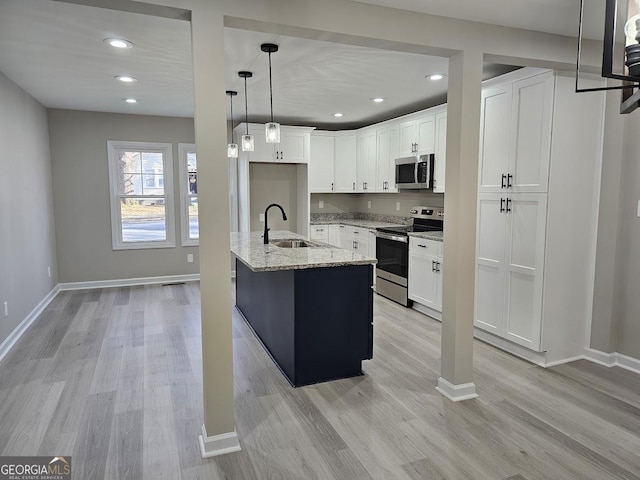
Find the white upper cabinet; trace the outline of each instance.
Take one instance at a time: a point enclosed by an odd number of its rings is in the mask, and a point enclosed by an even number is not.
[[[513,84],[513,97],[511,118],[512,128],[512,149],[508,174],[508,190],[515,192],[547,192],[551,146],[552,110],[553,107],[554,81],[554,75],[550,73],[522,80]]]
[[[340,193],[356,193],[356,173],[357,143],[356,134],[353,135],[336,135],[334,141],[334,170],[335,174],[334,185],[334,191]]]
[[[359,133],[357,139],[358,143],[357,154],[357,169],[356,192],[376,192],[377,151],[376,134],[376,129],[368,129]]]
[[[447,111],[436,114],[435,119],[435,162],[433,188],[433,193],[445,193],[445,181],[446,159],[446,140],[447,118]]]
[[[431,154],[435,153],[435,117],[432,113],[411,120],[400,123],[399,132],[400,141],[399,156],[404,157],[416,155]]]
[[[395,159],[398,158],[399,140],[399,126],[391,126],[378,129],[377,134],[377,168],[376,191],[393,193],[397,192],[395,184]]]
[[[546,192],[548,187],[549,165],[550,161],[552,116],[554,92],[554,78],[552,72],[500,86],[484,89],[482,95],[480,149],[479,192]]]
[[[512,101],[512,84],[507,84],[495,88],[483,89],[481,100],[480,162],[479,175],[479,192],[498,192],[506,186],[506,176],[509,168],[510,140],[510,120]]]
[[[254,152],[240,152],[247,156],[250,162],[281,163],[307,163],[310,156],[310,133],[314,128],[303,127],[281,126],[281,142],[276,144],[267,143],[263,124],[249,124],[249,132],[254,138]],[[241,144],[241,136],[246,134],[246,124],[239,124],[235,130],[238,144]]]
[[[308,167],[309,183],[309,191],[312,193],[324,193],[333,192],[335,187],[334,180],[334,135],[330,132],[315,132],[311,134],[310,142],[311,144],[311,154]]]
[[[415,120],[401,122],[399,128],[399,158],[411,156],[416,154],[417,132],[417,124]]]

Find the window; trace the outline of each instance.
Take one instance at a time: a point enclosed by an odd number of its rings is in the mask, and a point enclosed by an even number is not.
[[[163,143],[148,143],[108,141],[109,175],[113,250],[130,249],[175,247],[172,177],[172,145]]]
[[[199,245],[198,201],[197,165],[196,154],[196,146],[193,144],[181,144],[178,145],[179,154],[180,190],[182,234],[182,246]]]

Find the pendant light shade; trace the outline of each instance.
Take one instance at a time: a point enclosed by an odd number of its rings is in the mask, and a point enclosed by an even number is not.
[[[237,91],[226,91],[226,93],[230,98],[230,104],[231,126],[231,141],[227,147],[227,154],[228,158],[238,158],[238,145],[233,142],[233,97],[237,95]]]
[[[241,145],[242,151],[254,151],[254,141],[253,136],[249,134],[248,127],[248,112],[247,89],[247,78],[252,78],[252,72],[244,71],[238,72],[239,77],[244,79],[245,91],[245,116],[246,134],[242,136]]]
[[[272,80],[271,58],[271,54],[277,52],[279,48],[277,44],[266,43],[261,45],[261,50],[269,54],[269,71],[270,93],[270,101],[271,121],[265,124],[265,134],[267,143],[280,143],[280,125],[274,121],[273,114],[273,103]]]

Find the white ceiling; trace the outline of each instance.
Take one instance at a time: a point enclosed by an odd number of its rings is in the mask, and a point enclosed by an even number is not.
[[[0,0],[0,70],[47,107],[99,111],[188,117],[193,115],[193,94],[189,22],[47,0]],[[249,121],[264,121],[269,115],[268,76],[268,55],[260,51],[260,43],[271,42],[280,45],[280,51],[272,55],[275,119],[281,123],[314,125],[324,128],[348,128],[378,121],[446,101],[446,80],[437,83],[426,80],[425,75],[435,72],[447,72],[447,60],[442,58],[293,38],[232,29],[225,29],[225,87],[240,92],[234,101],[236,123],[244,117],[243,81],[236,76],[239,70],[253,70],[254,77],[248,80]],[[446,1],[403,0],[362,0],[368,3],[392,5],[400,8],[527,28],[571,34],[575,30],[579,0],[450,0]],[[126,50],[113,49],[102,42],[105,37],[122,37],[134,42],[134,48]],[[112,77],[122,74],[134,75],[139,82],[123,85]],[[485,78],[505,71],[501,66],[485,65]],[[136,97],[140,103],[131,106],[121,100],[126,97]],[[383,104],[375,104],[368,99],[377,96],[387,98]],[[340,120],[332,116],[337,110],[345,114]]]
[[[47,107],[111,112],[177,116],[193,116],[193,94],[190,22],[44,0],[0,0],[0,70],[16,83]],[[134,48],[125,50],[114,49],[103,42],[107,37],[123,37],[134,43]],[[113,79],[115,75],[132,75],[139,80],[133,84],[124,84]],[[121,100],[126,97],[134,97],[140,101],[137,105],[128,105]]]

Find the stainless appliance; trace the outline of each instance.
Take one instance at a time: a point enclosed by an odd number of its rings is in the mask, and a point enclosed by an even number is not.
[[[408,232],[443,231],[444,211],[439,207],[417,206],[410,209],[412,220],[412,225],[393,227],[381,227],[376,229],[376,254],[378,262],[376,266],[376,292],[404,306],[411,306],[412,301],[408,299],[407,287],[408,283],[409,253],[409,245]]]
[[[396,159],[395,176],[396,189],[433,189],[433,175],[435,163],[435,154],[425,155],[406,157]]]

